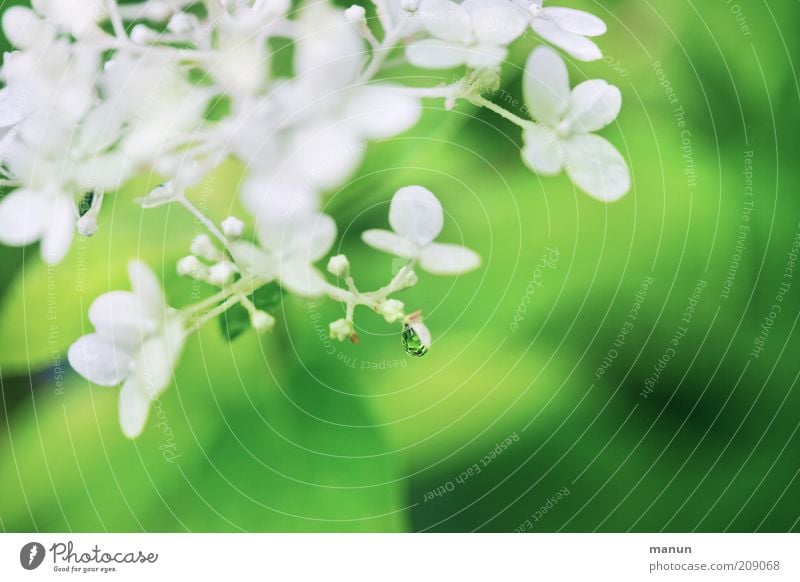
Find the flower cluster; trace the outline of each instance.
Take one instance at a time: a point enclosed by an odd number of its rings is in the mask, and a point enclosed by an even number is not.
[[[182,311],[167,307],[157,281],[147,267],[136,261],[130,267],[133,292],[111,292],[97,299],[88,313],[96,332],[78,339],[69,351],[69,361],[80,374],[100,385],[122,384],[120,418],[126,436],[141,433],[150,403],[167,385],[188,333],[234,308],[243,308],[257,332],[270,331],[275,320],[263,295],[265,288],[306,297],[326,296],[345,305],[345,316],[329,325],[332,339],[358,341],[353,312],[362,305],[399,327],[406,352],[419,357],[429,350],[431,337],[419,311],[410,312],[394,295],[417,283],[417,268],[436,275],[458,275],[479,267],[479,255],[462,246],[435,241],[443,228],[444,214],[437,198],[421,185],[401,188],[390,202],[389,229],[363,232],[364,243],[407,262],[383,288],[360,292],[344,255],[331,256],[326,269],[342,286],[332,283],[318,265],[330,252],[338,236],[334,219],[323,212],[323,194],[342,185],[359,168],[368,141],[396,136],[413,126],[420,116],[422,99],[440,99],[450,109],[461,101],[492,110],[523,128],[522,160],[537,173],[548,176],[564,170],[578,187],[600,200],[615,200],[630,188],[627,165],[610,143],[593,133],[616,118],[621,100],[619,91],[603,81],[586,81],[569,91],[565,62],[551,48],[537,47],[527,62],[524,99],[534,119],[522,119],[481,94],[497,82],[510,45],[528,31],[580,61],[602,56],[591,38],[605,33],[605,24],[595,16],[568,8],[544,6],[542,0],[374,0],[370,12],[358,4],[344,11],[325,1],[255,0],[147,0],[119,5],[115,0],[33,0],[32,8],[10,7],[2,15],[2,28],[16,50],[4,55],[0,75],[0,188],[0,242],[14,246],[39,242],[43,259],[54,265],[67,254],[75,232],[90,237],[101,225],[103,200],[142,172],[162,176],[165,183],[137,200],[145,208],[177,203],[208,229],[188,243],[190,253],[176,263],[178,273],[210,284],[219,291]],[[238,194],[248,216],[212,220],[193,205],[186,193],[230,157],[246,168]],[[447,85],[411,87],[379,80],[383,70],[398,58],[422,69],[460,68],[463,80]]]

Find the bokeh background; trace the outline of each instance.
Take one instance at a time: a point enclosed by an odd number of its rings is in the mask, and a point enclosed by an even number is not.
[[[403,354],[398,331],[367,312],[360,315],[361,345],[330,343],[326,323],[341,316],[339,304],[287,299],[280,305],[276,333],[259,339],[251,331],[229,344],[214,324],[189,341],[170,390],[157,402],[145,433],[134,442],[124,439],[117,424],[117,390],[91,386],[67,368],[66,346],[88,328],[86,312],[94,296],[126,285],[125,262],[138,255],[156,268],[174,305],[187,305],[200,289],[174,275],[174,266],[197,227],[186,214],[168,207],[144,212],[130,202],[153,185],[145,176],[108,200],[97,236],[77,243],[58,267],[42,265],[36,248],[0,249],[0,529],[8,531],[781,531],[800,530],[800,406],[797,325],[800,314],[800,271],[794,266],[793,245],[800,232],[800,90],[798,75],[800,5],[794,0],[564,1],[560,4],[592,10],[610,25],[600,44],[607,58],[592,64],[570,62],[571,79],[602,77],[622,88],[624,108],[616,123],[603,132],[630,160],[634,190],[620,202],[606,206],[575,190],[566,177],[539,179],[519,161],[520,131],[494,114],[461,104],[451,113],[428,101],[422,121],[404,136],[371,145],[360,173],[325,202],[340,226],[341,250],[350,256],[357,280],[365,289],[385,283],[396,264],[358,241],[362,229],[385,225],[390,195],[401,185],[421,183],[439,195],[448,214],[442,240],[466,243],[484,256],[482,269],[454,280],[422,275],[418,286],[400,296],[409,306],[422,308],[435,339],[430,354],[417,360]],[[234,196],[242,168],[227,163],[194,197],[218,221],[237,209]],[[504,91],[520,96],[520,65],[535,41],[518,42],[504,70]],[[416,83],[414,71],[400,67],[387,73]]]

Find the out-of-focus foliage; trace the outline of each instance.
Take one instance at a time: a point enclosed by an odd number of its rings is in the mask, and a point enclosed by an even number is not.
[[[142,439],[126,441],[117,426],[117,390],[89,386],[64,367],[64,349],[87,328],[86,309],[95,295],[126,286],[126,260],[138,254],[153,264],[175,304],[186,304],[197,290],[174,274],[174,263],[196,229],[190,218],[167,207],[142,214],[130,201],[148,190],[146,176],[109,200],[97,235],[74,246],[64,264],[47,268],[34,249],[0,251],[4,276],[0,282],[0,365],[4,413],[0,420],[0,526],[6,530],[48,530],[511,531],[529,520],[534,531],[797,530],[800,513],[797,340],[794,332],[800,310],[800,271],[786,279],[787,256],[800,227],[799,179],[800,88],[795,73],[800,44],[791,27],[800,16],[797,4],[771,1],[732,8],[728,3],[568,2],[596,13],[610,24],[601,42],[606,61],[570,64],[573,78],[601,76],[621,87],[623,113],[605,135],[621,148],[633,171],[634,191],[608,207],[576,191],[565,177],[537,179],[518,160],[519,130],[492,115],[461,104],[453,113],[430,101],[421,123],[405,136],[372,145],[361,173],[342,191],[330,193],[326,210],[336,218],[355,274],[365,286],[383,283],[394,264],[358,241],[363,229],[384,226],[388,201],[397,186],[419,182],[437,194],[448,213],[444,236],[478,250],[485,260],[481,270],[454,280],[427,276],[403,297],[407,305],[422,308],[435,339],[429,355],[417,360],[403,354],[398,331],[372,317],[359,345],[330,343],[324,332],[342,310],[332,302],[283,301],[274,335],[257,340],[251,332],[228,344],[214,325],[190,339],[172,387],[162,396]],[[194,195],[217,220],[229,215],[240,169],[230,164]],[[743,219],[746,153],[752,152],[753,209],[740,261],[729,283]],[[791,283],[758,357],[750,355],[783,282]],[[641,395],[670,346],[675,350],[646,399]],[[653,278],[635,321],[628,316],[647,277]],[[570,493],[533,520],[533,516],[563,487]],[[518,76],[495,99],[521,95]],[[508,60],[521,64],[532,40]],[[634,321],[621,345],[614,342],[627,321]],[[699,281],[705,284],[695,306],[690,299]],[[517,436],[498,455],[495,448],[510,435]],[[694,308],[689,325],[681,322],[690,306]],[[481,471],[455,480],[476,464]],[[678,101],[668,101],[667,84]]]

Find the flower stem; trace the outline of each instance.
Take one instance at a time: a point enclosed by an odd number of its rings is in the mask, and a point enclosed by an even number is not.
[[[469,101],[476,105],[490,110],[517,125],[523,129],[527,129],[531,127],[535,127],[537,124],[531,120],[527,120],[514,114],[491,101],[479,95],[473,95],[468,97]]]

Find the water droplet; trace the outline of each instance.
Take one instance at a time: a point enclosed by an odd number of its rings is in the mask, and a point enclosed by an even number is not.
[[[428,348],[422,341],[412,326],[405,324],[402,333],[402,343],[405,350],[408,354],[416,357],[420,357],[426,354],[428,350]]]

